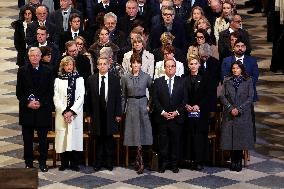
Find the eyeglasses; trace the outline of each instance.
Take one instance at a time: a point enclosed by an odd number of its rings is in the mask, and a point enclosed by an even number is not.
[[[196,36],[196,39],[200,39],[203,40],[204,38],[204,36]]]
[[[233,22],[239,23],[243,22],[241,21],[243,20],[237,20]]]
[[[76,45],[84,45],[84,43],[76,43]]]
[[[169,69],[170,68],[175,68],[177,66],[175,65],[167,65],[169,66],[164,66]]]
[[[163,13],[163,16],[173,16],[173,14],[171,13]]]

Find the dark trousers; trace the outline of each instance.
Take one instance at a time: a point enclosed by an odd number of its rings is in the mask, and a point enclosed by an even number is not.
[[[161,159],[162,166],[166,166],[169,165],[173,166],[177,166],[179,154],[179,150],[180,138],[181,125],[173,123],[167,123],[169,124],[164,124],[159,126],[159,144]]]
[[[187,150],[187,159],[197,163],[203,163],[207,161],[209,152],[208,151],[208,133],[197,133],[189,132],[187,138],[187,146],[186,144]]]
[[[113,166],[114,148],[114,143],[113,136],[111,135],[104,135],[102,136],[95,136],[95,165],[93,166],[100,167],[104,165],[111,166]]]
[[[46,127],[37,128],[32,126],[22,126],[22,132],[24,144],[24,158],[26,165],[32,165],[33,163],[33,147],[34,129],[35,131],[36,129],[39,140],[39,155],[40,153],[39,160],[38,160],[40,165],[45,165],[46,163],[48,151],[47,138],[48,128]]]
[[[242,160],[243,154],[243,150],[232,150],[231,153],[231,161],[234,163],[236,163]]]
[[[61,160],[61,165],[65,167],[74,166],[78,166],[79,164],[80,159],[81,155],[82,154],[78,151],[66,151],[60,154]]]

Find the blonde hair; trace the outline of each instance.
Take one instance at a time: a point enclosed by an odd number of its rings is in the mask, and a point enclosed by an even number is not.
[[[133,39],[132,42],[132,48],[134,48],[134,43],[138,42],[143,44],[143,47],[145,47],[145,43],[143,38],[142,35],[141,35],[137,33]]]
[[[200,65],[201,60],[200,62],[200,57],[198,55],[194,54],[189,54],[187,58],[188,59],[188,63],[192,61],[193,60],[197,60],[199,63]]]
[[[173,41],[175,38],[176,37],[169,32],[165,32],[161,35],[160,40],[163,45],[165,45],[169,43],[169,41],[173,42]]]
[[[66,73],[64,69],[64,66],[68,65],[68,64],[71,60],[73,63],[73,71],[76,71],[76,64],[74,59],[70,56],[65,56],[60,62],[58,73],[58,75],[62,75],[62,74]]]

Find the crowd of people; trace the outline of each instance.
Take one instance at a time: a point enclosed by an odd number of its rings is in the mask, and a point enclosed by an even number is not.
[[[123,122],[124,128],[123,145],[136,148],[135,168],[138,174],[142,174],[145,168],[144,149],[156,145],[159,156],[159,172],[163,173],[167,168],[178,174],[180,162],[185,162],[190,169],[201,171],[209,158],[208,126],[213,123],[219,98],[223,106],[223,117],[221,129],[220,148],[231,151],[231,171],[242,171],[242,152],[254,147],[255,132],[253,103],[257,101],[256,85],[259,73],[256,59],[250,55],[252,49],[248,32],[243,28],[241,15],[237,12],[235,0],[197,0],[193,1],[181,0],[139,0],[117,1],[113,0],[83,1],[60,0],[59,7],[54,6],[52,1],[31,0],[21,7],[18,20],[12,23],[15,30],[14,39],[17,55],[18,71],[16,93],[19,103],[19,123],[22,127],[24,146],[24,158],[27,169],[33,167],[33,132],[37,131],[39,138],[39,169],[44,172],[48,171],[46,138],[52,119],[52,111],[55,111],[55,148],[61,159],[60,172],[68,169],[79,171],[80,153],[83,149],[83,111],[91,124],[90,130],[96,142],[94,172],[105,168],[112,171],[114,147],[113,134],[118,132],[118,124]]]

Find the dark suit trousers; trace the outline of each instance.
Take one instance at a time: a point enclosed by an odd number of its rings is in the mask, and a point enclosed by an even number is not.
[[[47,139],[48,127],[34,128],[36,127],[30,126],[22,126],[22,132],[24,144],[24,159],[26,164],[28,165],[32,165],[33,161],[33,147],[34,129],[35,131],[36,129],[39,140],[39,154],[40,152],[39,160],[38,160],[40,165],[45,165],[46,163],[48,150]]]
[[[113,162],[114,146],[113,136],[111,135],[106,135],[102,136],[96,136],[95,139],[95,145],[96,143],[95,152],[95,165],[96,167],[100,167],[104,165],[111,166],[113,166]]]
[[[166,123],[168,124],[163,124],[159,126],[159,143],[161,159],[161,162],[163,166],[169,166],[167,165],[177,166],[179,154],[179,146],[180,142],[179,141],[180,137],[181,125],[173,123]]]
[[[61,165],[66,166],[64,167],[73,166],[78,166],[79,164],[80,159],[81,155],[81,152],[77,151],[66,151],[60,154],[61,160]],[[70,161],[70,165],[69,163]]]

